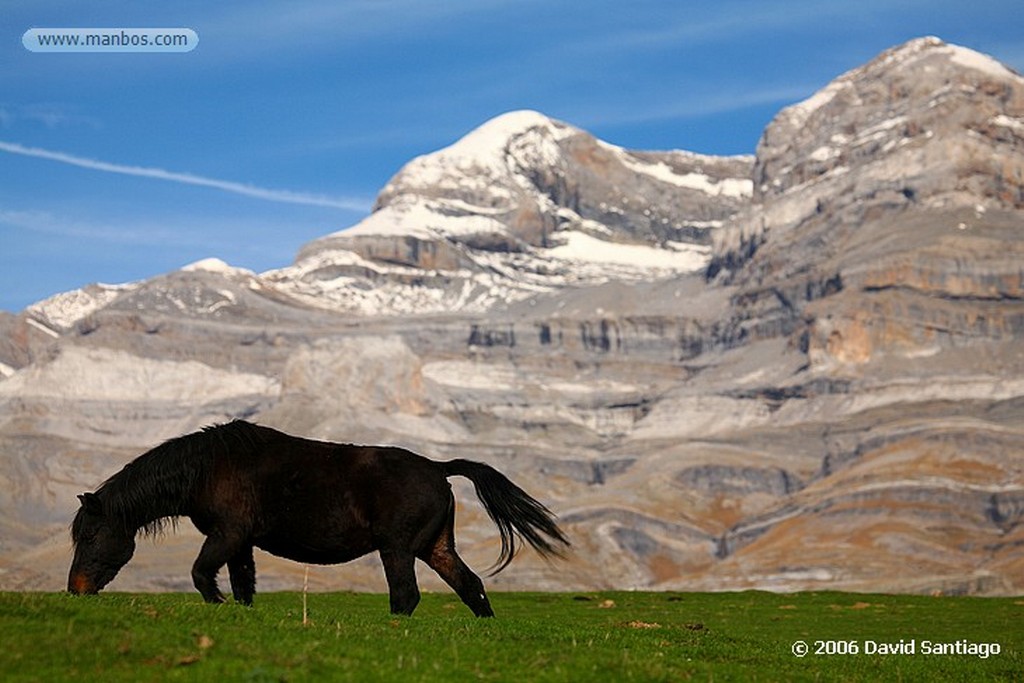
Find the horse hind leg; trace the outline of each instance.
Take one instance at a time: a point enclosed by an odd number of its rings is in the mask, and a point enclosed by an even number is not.
[[[452,510],[448,522],[430,550],[421,557],[456,593],[477,617],[493,617],[494,613],[481,580],[465,563],[455,550],[454,537],[454,510]]]
[[[389,589],[390,609],[392,614],[411,615],[420,601],[420,594],[417,583],[415,571],[415,556],[407,551],[385,550],[381,549],[380,555]]]
[[[435,549],[427,561],[428,565],[453,589],[460,598],[473,612],[476,617],[493,617],[494,613],[481,580],[464,562],[458,555],[452,547],[447,549]]]

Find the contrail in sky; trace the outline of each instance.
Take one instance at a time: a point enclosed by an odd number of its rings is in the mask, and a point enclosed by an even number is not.
[[[0,151],[59,162],[88,169],[133,176],[150,178],[217,189],[228,192],[270,201],[338,208],[352,211],[365,212],[369,207],[367,202],[358,199],[336,198],[291,191],[262,188],[238,182],[215,179],[186,173],[175,172],[157,168],[116,164],[13,143],[0,141]]]

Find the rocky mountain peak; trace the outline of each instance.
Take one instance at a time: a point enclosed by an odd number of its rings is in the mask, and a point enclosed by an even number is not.
[[[886,50],[869,62],[836,78],[824,88],[805,100],[784,109],[778,114],[774,123],[796,129],[806,126],[814,119],[818,122],[827,121],[845,108],[868,106],[884,101],[880,98],[865,97],[865,86],[873,82],[892,82],[917,81],[921,89],[894,89],[889,94],[889,103],[897,100],[912,101],[917,99],[913,95],[927,91],[937,78],[943,80],[943,85],[956,81],[962,84],[980,81],[1021,81],[1021,76],[997,60],[971,49],[947,43],[936,37],[929,36],[915,39]],[[931,102],[930,98],[924,98],[923,105]]]
[[[766,203],[803,185],[882,163],[894,172],[893,157],[900,161],[899,175],[906,177],[921,172],[926,165],[943,159],[930,157],[925,148],[936,149],[956,139],[993,136],[992,127],[1007,128],[1019,135],[1024,114],[1024,78],[988,56],[927,36],[887,50],[865,65],[844,74],[806,100],[782,110],[768,126],[759,144],[755,171],[755,200]],[[953,163],[963,160],[954,156]]]
[[[572,135],[584,135],[582,131],[533,111],[526,110],[506,113],[486,122],[448,147],[416,158],[407,164],[391,179],[378,196],[374,209],[379,210],[401,198],[412,194],[425,198],[459,200],[486,210],[508,205],[524,175],[539,167],[558,168],[563,162],[559,141]]]
[[[410,161],[383,187],[372,214],[356,225],[312,242],[302,249],[294,266],[271,275],[277,283],[310,303],[373,312],[402,312],[381,299],[378,284],[386,271],[390,284],[402,279],[419,288],[386,296],[397,305],[415,299],[420,312],[462,309],[483,310],[498,301],[508,303],[535,292],[612,279],[637,280],[700,270],[706,264],[713,232],[750,200],[752,157],[714,157],[679,151],[655,152],[632,151],[601,141],[584,131],[530,110],[500,115],[449,146]],[[372,303],[359,293],[373,290]]]
[[[957,207],[1024,207],[1024,78],[988,56],[926,36],[886,51],[863,66],[847,72],[804,101],[782,110],[771,122],[759,142],[753,174],[754,192],[750,214],[719,234],[713,270],[745,264],[756,250],[791,259],[793,244],[815,239],[836,249],[840,242],[817,231],[834,224],[859,225],[888,207],[925,206],[944,211]]]
[[[582,131],[533,111],[516,111],[504,114],[486,122],[449,146],[411,160],[387,183],[378,196],[371,216],[357,225],[331,236],[349,239],[370,236],[435,240],[449,238],[465,244],[491,249],[520,251],[525,245],[546,246],[546,235],[556,228],[552,220],[543,220],[542,213],[552,208],[546,185],[556,183],[567,174],[566,161],[559,143],[568,137],[588,135]]]

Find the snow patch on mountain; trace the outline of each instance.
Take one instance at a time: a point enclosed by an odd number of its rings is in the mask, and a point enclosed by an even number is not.
[[[780,114],[788,117],[794,126],[803,126],[814,113],[828,105],[837,95],[847,87],[847,83],[841,79],[837,79],[807,98],[784,109]]]
[[[679,187],[700,191],[710,195],[746,198],[752,195],[753,183],[750,178],[714,178],[705,173],[689,171],[681,173],[664,161],[650,161],[635,156],[625,149],[599,140],[601,146],[617,155],[622,164],[637,173],[648,176],[655,180]],[[710,161],[717,158],[681,151],[676,151],[671,154],[683,156],[689,161],[698,163],[702,159]],[[746,160],[753,163],[753,156],[740,155],[732,158]]]
[[[998,114],[990,120],[992,124],[1010,129],[1019,135],[1024,135],[1024,119],[1012,117],[1004,114]]]
[[[494,218],[495,214],[502,213],[503,209],[488,208],[484,210],[451,200],[423,200],[411,197],[400,197],[386,207],[379,209],[355,226],[334,234],[333,236],[355,237],[360,236],[411,236],[428,239],[436,238],[443,235],[460,236],[506,232],[506,226]]]
[[[1010,69],[1005,65],[989,56],[962,46],[946,44],[946,51],[954,63],[986,73],[998,79],[1010,77],[1020,80],[1021,76]]]
[[[93,284],[84,288],[58,294],[31,305],[25,310],[28,314],[58,329],[69,329],[77,322],[107,305],[122,294],[138,287],[137,282],[119,285]]]
[[[749,179],[738,179],[728,178],[719,180],[711,178],[705,174],[692,172],[679,174],[664,162],[646,163],[627,158],[626,165],[639,173],[649,175],[659,180],[684,188],[696,190],[712,195],[720,195],[736,197],[749,197],[752,193],[753,182]]]
[[[660,269],[678,271],[696,271],[706,263],[710,248],[680,243],[663,247],[657,247],[609,242],[581,232],[567,232],[559,235],[566,241],[562,245],[547,250],[547,255],[553,258],[581,262],[612,264],[648,269]]]
[[[250,270],[230,265],[218,258],[206,258],[187,265],[180,269],[184,272],[206,272],[218,274],[231,278],[241,277],[243,278],[254,277],[255,273]]]

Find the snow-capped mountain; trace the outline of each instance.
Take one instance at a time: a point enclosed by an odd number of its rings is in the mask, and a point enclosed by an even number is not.
[[[0,587],[58,589],[67,567],[67,521],[80,494],[159,440],[233,417],[246,417],[305,436],[343,441],[402,444],[435,458],[465,457],[490,461],[554,509],[571,535],[576,556],[554,567],[525,554],[495,581],[515,588],[817,589],[1018,594],[1024,584],[1024,354],[1024,78],[984,55],[925,37],[894,48],[775,116],[752,158],[625,150],[531,111],[501,115],[447,148],[410,161],[382,190],[373,213],[356,226],[313,241],[289,267],[259,275],[211,259],[144,281],[121,286],[95,285],[51,298],[0,324]],[[197,539],[183,534],[138,551],[116,588],[185,589]],[[456,481],[463,552],[475,567],[494,559],[493,530],[484,512]],[[316,587],[383,589],[376,563],[311,576]],[[299,568],[259,556],[261,588],[294,588]]]
[[[302,249],[294,266],[265,275],[270,282],[307,303],[366,313],[448,312],[462,310],[479,312],[567,285],[591,285],[612,280],[644,280],[703,269],[709,256],[711,234],[750,199],[752,157],[719,158],[680,152],[633,152],[600,141],[579,129],[530,111],[517,111],[494,118],[449,147],[410,161],[381,191],[372,214],[358,225],[314,241]]]
[[[233,279],[247,278],[251,287],[321,309],[363,315],[481,312],[544,292],[611,281],[640,281],[703,270],[709,260],[712,235],[751,198],[753,156],[716,157],[680,151],[650,152],[630,151],[599,140],[584,131],[532,111],[516,111],[494,118],[445,149],[416,158],[399,171],[381,191],[371,215],[357,224],[303,246],[294,265],[258,275],[208,261],[182,269],[219,270]],[[29,308],[36,320],[64,329],[145,283],[116,286],[95,285],[58,295]],[[196,307],[187,296],[179,301],[182,312]]]

